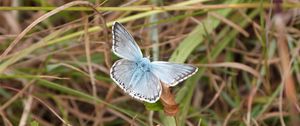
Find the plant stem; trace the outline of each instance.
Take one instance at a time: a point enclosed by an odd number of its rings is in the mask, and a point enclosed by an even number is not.
[[[261,6],[263,8],[270,8],[275,6],[270,3],[262,3],[264,4],[258,3],[242,3],[240,4],[226,4],[210,5],[206,5],[186,6],[151,6],[153,5],[145,6],[141,6],[121,7],[97,7],[97,10],[102,11],[149,11],[156,10],[167,11],[186,10],[197,10],[210,9],[208,10],[215,9],[236,8],[234,9],[243,8],[256,8]],[[49,11],[54,9],[58,7],[40,7],[22,6],[18,7],[2,6],[1,8],[0,6],[0,11],[5,11],[18,10],[29,11],[40,10]],[[93,11],[93,9],[86,7],[72,7],[64,9],[64,11]],[[281,4],[282,9],[283,8],[300,8],[300,3],[285,3]]]

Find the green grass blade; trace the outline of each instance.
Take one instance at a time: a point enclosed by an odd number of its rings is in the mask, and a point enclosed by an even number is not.
[[[203,74],[205,70],[205,68],[200,68],[198,73],[185,82],[183,87],[181,90],[185,91],[184,92],[180,91],[178,92],[182,92],[179,94],[185,96],[177,96],[180,97],[184,97],[184,100],[179,102],[180,103],[181,111],[179,119],[180,126],[184,125],[184,122],[187,116],[188,111],[190,106],[190,102],[192,97],[195,86],[198,82],[200,78]],[[196,31],[192,32],[193,36],[187,36],[191,38],[189,38],[185,39],[178,48],[176,52],[175,51],[170,60],[170,61],[177,62],[184,62],[194,49],[197,45],[201,44],[204,38],[196,35],[204,35],[204,31],[201,31],[201,27],[203,26],[199,26],[195,29],[198,30],[198,34],[196,34],[197,32]],[[212,60],[216,58],[221,52],[235,37],[238,33],[237,31],[231,31],[227,36],[227,37],[216,45],[211,52],[211,56]],[[249,23],[245,20],[238,24],[243,27],[247,25]],[[218,13],[226,17],[226,16],[229,12],[229,10],[225,11],[223,9],[222,13]],[[252,12],[250,16],[252,18],[256,15],[257,15],[259,11],[255,10],[257,11]],[[213,30],[212,27],[205,27],[208,32]],[[207,59],[203,59],[200,63],[207,63]],[[216,23],[215,25],[220,23],[217,21],[213,21]],[[197,40],[196,38],[200,39],[201,41]],[[236,1],[231,1],[234,2],[238,2]],[[215,26],[213,25],[211,24],[211,26]]]

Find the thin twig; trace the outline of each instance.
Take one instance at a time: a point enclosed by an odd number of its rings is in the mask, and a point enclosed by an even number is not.
[[[64,124],[68,126],[72,126],[64,120],[62,119],[64,118],[60,117],[58,113],[43,101],[37,97],[36,97],[33,95],[27,93],[23,93],[30,96],[31,96],[38,101],[47,107],[60,121]],[[13,91],[20,92],[20,90],[15,88],[4,86],[0,86],[3,88],[9,89]],[[0,113],[2,110],[1,108]]]
[[[259,72],[258,72],[252,68],[244,64],[233,62],[224,62],[222,63],[205,64],[194,64],[200,67],[227,67],[239,69],[246,71],[250,73],[259,79],[263,80],[261,79],[264,79],[260,76]]]
[[[260,6],[263,8],[272,8],[275,6],[270,3],[262,3],[256,2],[258,3],[246,3],[232,4],[228,4],[208,5],[188,6],[181,6],[177,7],[169,6],[157,6],[149,5],[125,7],[102,7],[96,8],[97,10],[102,11],[147,11],[156,10],[171,11],[186,10],[184,11],[193,10],[198,10],[211,9],[209,10],[216,9],[221,9],[230,8],[235,9],[256,8]],[[53,10],[57,7],[33,7],[29,6],[17,7],[12,7],[2,6],[1,8],[0,6],[0,11],[17,10],[29,11],[36,10],[41,10],[48,11]],[[68,8],[62,10],[64,11],[93,11],[93,9],[84,7],[70,7]],[[300,4],[298,3],[284,3],[280,5],[283,8],[299,8]]]
[[[203,109],[204,110],[208,109],[212,104],[213,106],[213,104],[217,99],[220,95],[224,88],[226,84],[225,81],[223,81],[219,89],[212,99]]]
[[[19,124],[19,126],[26,126],[27,120],[29,116],[30,112],[32,106],[33,98],[30,94],[28,97],[24,102],[25,103],[23,111]],[[30,93],[33,89],[33,87],[30,87],[29,90]]]
[[[0,56],[0,61],[1,61],[3,57],[7,55],[12,49],[26,34],[28,32],[35,26],[39,23],[51,16],[57,13],[62,11],[63,10],[72,6],[80,5],[84,5],[92,7],[94,6],[90,3],[86,1],[74,1],[69,3],[68,3],[61,6],[43,15],[37,19],[24,29],[16,38],[7,48]]]

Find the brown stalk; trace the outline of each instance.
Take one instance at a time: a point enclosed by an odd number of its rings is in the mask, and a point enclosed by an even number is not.
[[[83,22],[84,24],[84,33],[85,31],[84,35],[85,51],[86,57],[88,68],[88,69],[90,80],[92,87],[92,93],[94,97],[97,97],[97,92],[95,80],[95,77],[91,63],[91,58],[90,43],[90,39],[88,33],[89,22],[87,17],[85,17]],[[96,118],[98,118],[100,113],[99,112],[99,106],[98,108],[97,103],[98,102],[94,101],[95,113],[96,113],[95,120],[97,120]],[[94,125],[98,125],[98,122],[100,121],[101,123],[101,119],[98,119],[99,121],[95,121],[94,124]]]
[[[166,115],[171,116],[175,116],[178,112],[179,110],[178,105],[175,100],[174,94],[171,93],[169,86],[165,85],[167,84],[162,83],[162,93],[161,98],[160,100],[164,107],[164,111]]]
[[[291,60],[290,57],[289,53],[288,44],[286,36],[287,32],[286,31],[286,25],[284,19],[283,21],[283,17],[285,17],[283,13],[277,13],[274,18],[274,23],[277,33],[278,33],[277,38],[278,53],[280,58],[282,71],[282,78],[284,86],[285,95],[289,103],[289,110],[291,114],[291,125],[296,126],[300,123],[299,117],[298,119],[297,116],[299,114],[295,105],[297,105],[297,98],[295,88],[294,78],[293,78],[290,67],[289,66]]]
[[[47,108],[49,108],[47,109],[53,113],[51,114],[54,114],[63,124],[67,126],[72,126],[64,120],[52,107],[45,102],[39,98],[29,93],[25,92],[23,92],[24,94],[32,97],[36,100],[42,104]],[[16,92],[20,92],[21,90],[11,87],[5,86],[1,86],[2,88],[11,90]],[[0,112],[3,112],[1,108]]]
[[[233,68],[242,70],[248,72],[259,79],[263,80],[264,79],[260,76],[259,72],[252,68],[244,64],[235,62],[222,62],[220,63],[203,64],[196,64],[197,66],[202,67],[208,67],[212,68],[223,67]]]
[[[0,111],[0,115],[2,118],[3,122],[5,126],[13,126],[12,122],[10,122],[8,118],[7,118],[5,114],[1,109]]]
[[[26,126],[28,118],[30,117],[32,105],[33,103],[33,97],[30,95],[29,95],[25,102],[23,111],[22,115],[20,119],[19,126]],[[32,85],[29,89],[29,92],[32,92],[34,88]]]
[[[241,33],[243,35],[246,37],[249,37],[249,33],[240,26],[236,24],[230,20],[224,17],[219,14],[212,12],[210,13],[209,14],[225,23],[226,24],[230,26]]]
[[[100,15],[100,19],[102,22],[102,26],[105,31],[104,34],[105,37],[106,35],[106,40],[108,43],[108,30],[106,26],[106,23],[103,17],[99,11],[94,6],[94,5],[89,2],[85,1],[74,1],[69,3],[68,3],[61,6],[43,15],[37,19],[28,26],[19,34],[17,36],[14,40],[9,46],[0,56],[0,60],[2,60],[14,47],[26,34],[28,32],[35,26],[44,20],[52,16],[57,13],[62,11],[70,7],[78,5],[83,5],[92,8],[96,13]],[[108,65],[109,67],[109,63],[107,63]]]
[[[10,99],[0,106],[0,111],[3,111],[7,108],[20,97],[24,94],[22,93],[26,93],[25,92],[32,84],[33,82],[34,84],[34,81],[30,81],[32,82],[27,83],[21,90],[12,97]]]
[[[238,108],[236,108],[232,109],[229,113],[229,115],[228,113],[223,123],[223,126],[227,126],[227,125],[229,121],[229,120],[234,113],[238,111]]]
[[[223,90],[226,85],[225,81],[223,81],[219,89],[212,99],[203,109],[204,110],[205,110],[211,107],[216,101],[219,97]]]
[[[71,2],[61,6],[45,14],[37,19],[24,29],[16,38],[2,54],[1,53],[0,59],[2,59],[2,57],[6,56],[19,41],[24,37],[27,32],[28,32],[35,26],[39,23],[46,19],[47,18],[63,10],[72,6],[79,5],[88,5],[92,6],[91,5],[89,2],[83,1],[73,1],[75,2]]]

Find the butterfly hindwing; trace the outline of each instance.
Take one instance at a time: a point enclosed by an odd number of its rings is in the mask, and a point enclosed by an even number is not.
[[[153,61],[155,62],[151,62],[152,66],[152,72],[164,83],[170,86],[174,86],[186,79],[197,72],[198,68],[190,65],[173,63],[160,61]]]
[[[125,59],[121,59],[117,61],[116,61],[112,67],[111,70],[111,77],[115,82],[120,87],[127,93],[131,96],[140,100],[152,103],[156,102],[159,98],[161,94],[161,85],[159,79],[151,72],[150,71],[146,72],[141,70],[136,66],[136,62]]]
[[[120,57],[126,59],[133,61],[137,60],[138,59],[143,58],[143,57],[142,53],[139,47],[136,43],[132,36],[131,35],[124,27],[124,26],[117,22],[114,22],[112,30],[113,40],[113,42],[112,49],[115,54]]]

